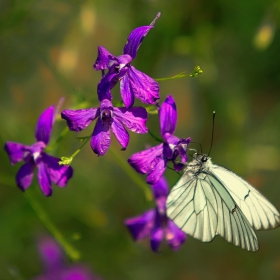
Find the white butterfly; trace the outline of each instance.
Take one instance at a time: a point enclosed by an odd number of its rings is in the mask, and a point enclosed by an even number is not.
[[[213,240],[216,235],[220,235],[233,244],[249,251],[256,252],[259,248],[258,240],[254,230],[259,230],[270,229],[278,227],[280,222],[280,215],[277,209],[261,194],[256,189],[233,172],[222,167],[212,163],[211,159],[206,155],[194,154],[193,161],[188,164],[184,171],[183,175],[171,191],[167,199],[167,216],[174,221],[177,226],[181,228],[184,232],[204,242],[209,242]]]

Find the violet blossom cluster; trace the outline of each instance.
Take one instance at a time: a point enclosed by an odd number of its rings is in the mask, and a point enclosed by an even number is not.
[[[173,134],[175,130],[177,121],[177,113],[176,104],[172,96],[169,94],[159,109],[159,118],[161,135],[163,139],[163,143],[143,151],[133,154],[128,161],[133,168],[138,172],[142,174],[147,174],[147,183],[151,185],[152,190],[156,204],[155,210],[151,210],[138,217],[128,219],[124,222],[129,229],[134,239],[137,241],[145,237],[149,237],[152,250],[157,251],[162,240],[165,238],[169,246],[174,250],[178,250],[184,242],[186,238],[185,233],[174,224],[166,215],[166,201],[168,194],[168,187],[163,175],[166,169],[168,162],[172,162],[175,170],[179,171],[183,169],[188,159],[186,154],[191,138],[184,138],[180,139]]]
[[[161,144],[133,154],[127,162],[139,173],[147,175],[146,180],[151,187],[155,202],[155,209],[150,210],[139,216],[125,220],[125,224],[136,241],[148,236],[150,240],[152,250],[157,251],[162,240],[166,239],[168,245],[174,250],[178,250],[185,241],[186,235],[166,216],[166,201],[168,194],[168,185],[163,176],[169,162],[171,162],[175,171],[179,171],[183,169],[188,160],[187,155],[188,146],[191,141],[191,138],[180,138],[174,135],[177,122],[177,110],[174,98],[169,94],[160,105],[160,89],[158,83],[151,77],[132,66],[133,61],[136,57],[138,50],[144,39],[153,28],[156,21],[160,16],[160,12],[150,25],[137,27],[129,35],[121,55],[115,56],[108,51],[105,47],[99,46],[97,58],[93,66],[94,70],[102,70],[102,77],[97,87],[97,92],[99,103],[97,107],[76,110],[66,109],[61,112],[61,117],[65,120],[70,131],[80,132],[96,120],[94,128],[90,138],[90,145],[93,152],[99,156],[104,156],[110,147],[112,131],[120,145],[122,150],[126,149],[129,143],[129,134],[127,130],[140,134],[148,133],[147,123],[148,115],[144,104],[155,105],[158,111],[160,131],[162,139]],[[51,182],[63,188],[71,177],[73,172],[72,167],[58,164],[60,159],[49,155],[44,151],[49,141],[54,120],[54,105],[43,112],[39,119],[35,133],[36,143],[30,146],[12,142],[6,142],[5,148],[12,165],[20,161],[25,161],[16,176],[16,181],[19,188],[24,191],[31,185],[34,169],[38,168],[37,176],[39,185],[44,195],[49,197],[52,193]],[[112,89],[120,82],[120,95],[124,106],[114,107]],[[139,99],[144,105],[140,106],[134,106],[135,98]]]
[[[18,187],[24,192],[32,183],[32,180],[34,175],[34,171],[37,167],[38,170],[37,175],[38,183],[42,192],[46,196],[50,196],[52,193],[52,183],[53,183],[60,187],[65,187],[68,181],[73,176],[73,170],[71,166],[59,165],[60,158],[54,157],[46,153],[45,150],[49,142],[55,118],[55,107],[51,106],[44,111],[39,118],[36,128],[35,133],[36,142],[30,146],[24,144],[13,142],[6,142],[4,147],[9,157],[11,164],[13,165],[24,160],[24,164],[20,168],[16,175],[16,182]]]
[[[168,245],[174,250],[178,250],[185,241],[187,235],[177,227],[174,222],[167,217],[166,212],[166,202],[169,191],[167,182],[165,178],[161,177],[159,181],[155,184],[151,186],[154,198],[156,203],[156,207],[143,213],[141,216],[130,218],[125,220],[125,225],[127,226],[133,237],[137,241],[147,237],[150,239],[150,244],[153,251],[158,251],[160,245],[163,239],[166,239]]]
[[[123,50],[123,54],[116,57],[102,46],[98,46],[98,56],[93,66],[95,70],[108,71],[103,76],[98,85],[97,90],[98,98],[101,105],[97,108],[92,108],[76,110],[64,110],[61,114],[62,118],[65,119],[70,130],[78,132],[85,129],[93,120],[97,119],[92,135],[90,143],[93,152],[100,156],[105,155],[111,143],[110,134],[111,130],[124,151],[127,147],[129,142],[129,135],[125,127],[129,130],[136,133],[143,134],[148,132],[146,125],[148,116],[145,107],[133,107],[135,97],[139,99],[145,104],[155,104],[159,97],[159,86],[157,82],[147,75],[131,65],[132,60],[136,57],[139,48],[146,35],[154,26],[156,20],[160,14],[158,14],[155,20],[148,26],[142,26],[133,30],[129,36]],[[120,89],[121,97],[125,107],[114,107],[112,103],[113,96],[111,90],[118,82],[120,80]]]

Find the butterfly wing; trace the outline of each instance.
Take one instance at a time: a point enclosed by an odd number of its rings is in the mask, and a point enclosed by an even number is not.
[[[256,235],[246,218],[229,193],[219,181],[210,175],[202,172],[196,175],[192,172],[187,170],[178,182],[173,188],[170,193],[167,200],[167,216],[174,221],[176,225],[188,234],[204,242],[208,242],[212,241],[215,235],[219,234],[233,244],[249,251],[256,251],[259,249],[258,242]]]
[[[216,198],[218,211],[217,213],[218,219],[217,233],[223,237],[229,242],[233,243],[235,246],[239,246],[243,249],[254,252],[258,250],[259,248],[257,237],[252,227],[244,214],[230,194],[222,183],[212,176],[208,174],[207,179],[212,188]]]
[[[205,242],[208,242],[212,240],[216,234],[217,224],[217,206],[216,199],[209,185],[202,180],[196,178],[185,173],[171,191],[167,199],[167,214],[175,223],[179,227],[185,232]]]
[[[242,211],[251,225],[255,230],[270,229],[278,227],[280,222],[280,215],[277,209],[260,193],[252,186],[240,177],[231,171],[227,169],[217,165],[213,164],[211,171],[211,173],[227,190],[238,206]]]

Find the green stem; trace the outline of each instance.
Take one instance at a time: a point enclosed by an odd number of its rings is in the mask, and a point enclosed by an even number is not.
[[[73,159],[82,149],[87,143],[90,139],[92,137],[90,136],[85,136],[87,137],[82,137],[78,139],[83,139],[83,144],[79,147],[81,148],[79,148],[74,152],[70,158],[71,158]]]
[[[182,78],[189,77],[192,75],[190,74],[185,74],[185,72],[184,72],[182,73],[181,73],[171,77],[161,78],[154,79],[154,80],[159,81],[171,80],[176,79]]]
[[[61,246],[72,261],[76,261],[80,259],[80,252],[73,248],[71,244],[64,238],[62,234],[52,221],[40,203],[35,197],[32,193],[30,188],[26,193],[25,191],[25,196],[31,206],[41,221]]]
[[[186,74],[186,72],[183,72],[171,77],[163,78],[154,79],[157,81],[161,81],[177,79],[181,78],[190,77],[196,77],[203,73],[203,70],[199,67],[201,66],[195,66],[193,72],[190,74]]]
[[[163,142],[163,140],[154,135],[149,129],[148,132],[151,136],[153,138],[157,141],[161,143]]]
[[[61,132],[58,137],[55,141],[55,142],[50,145],[48,147],[47,146],[45,150],[48,151],[52,150],[67,134],[69,132],[69,128],[67,127],[65,127]]]
[[[78,137],[78,139],[83,140],[83,144],[69,157],[63,157],[59,158],[62,159],[58,162],[59,164],[60,165],[70,165],[72,162],[74,157],[79,153],[89,140],[91,137],[92,136],[87,136],[85,137]]]
[[[69,128],[67,127],[65,127],[62,131],[59,136],[54,143],[57,144],[66,136],[69,131]]]
[[[116,150],[112,147],[111,146],[109,150],[111,154],[115,159],[121,167],[132,180],[133,181],[144,191],[146,198],[148,201],[152,201],[153,196],[151,191],[147,184],[142,181],[137,174],[129,165],[126,160],[123,159]]]
[[[54,237],[64,250],[71,260],[76,261],[80,259],[80,252],[73,248],[69,242],[64,238],[62,234],[52,221],[51,219],[40,203],[36,198],[33,192],[32,185],[24,194],[25,198],[26,198],[36,214],[44,225]],[[8,177],[1,176],[0,179],[1,184],[5,185],[11,188],[14,187],[14,180],[7,176]]]

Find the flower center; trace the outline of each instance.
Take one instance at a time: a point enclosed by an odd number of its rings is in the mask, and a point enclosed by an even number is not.
[[[183,143],[182,139],[180,139],[176,145],[174,144],[169,144],[170,151],[169,158],[171,160],[176,160],[177,157],[183,157],[187,151],[188,145]]]
[[[172,159],[174,160],[179,156],[178,145],[176,145],[174,150],[173,151]]]
[[[113,120],[113,111],[111,109],[107,108],[102,110],[101,111],[101,119],[103,124],[106,123],[111,124]]]
[[[32,145],[25,151],[24,156],[24,160],[27,162],[31,161],[36,163],[37,162],[40,160],[42,151],[43,151],[46,146],[46,144],[44,142],[40,141],[38,142],[37,142]]]

